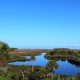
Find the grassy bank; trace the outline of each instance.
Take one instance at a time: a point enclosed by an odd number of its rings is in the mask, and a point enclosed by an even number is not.
[[[9,59],[6,61],[8,62],[21,61],[26,61],[26,58],[22,56],[36,56],[41,54],[42,53],[48,52],[48,50],[46,49],[23,49],[25,50],[21,49],[17,49],[19,50],[14,50],[9,52]]]

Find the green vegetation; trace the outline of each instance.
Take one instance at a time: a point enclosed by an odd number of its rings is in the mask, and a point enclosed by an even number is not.
[[[4,43],[5,42],[0,42],[0,67],[1,65],[0,70],[0,80],[33,80],[31,79],[36,80],[79,80],[80,78],[80,74],[77,74],[79,75],[73,77],[71,76],[67,76],[63,75],[65,76],[60,75],[56,75],[51,72],[55,70],[59,67],[58,66],[56,62],[58,59],[59,58],[65,59],[76,60],[76,61],[80,60],[80,50],[75,50],[62,48],[51,50],[51,51],[49,50],[49,53],[48,51],[48,50],[37,50],[37,51],[35,50],[31,51],[33,50],[28,50],[28,52],[24,54],[20,53],[22,54],[18,54],[14,53],[15,49],[18,50],[17,48],[9,48],[8,44]],[[18,61],[26,61],[26,58],[24,56],[31,54],[31,52],[36,53],[36,54],[42,52],[44,52],[44,51],[48,52],[48,53],[44,56],[48,59],[49,59],[49,61],[45,67],[41,67],[39,66],[35,67],[31,66],[20,66],[8,65],[7,62]],[[34,57],[35,53],[34,56],[33,54],[30,60],[33,61],[35,60],[35,55]],[[23,52],[27,52],[25,51],[27,50],[23,51]]]
[[[48,52],[45,57],[49,59],[58,58],[62,58],[74,60],[80,60],[80,50],[69,49],[65,48],[57,48],[59,49],[54,49]]]
[[[6,61],[8,62],[21,61],[26,61],[26,58],[20,55],[10,54],[9,53],[10,58]]]
[[[6,62],[9,58],[8,51],[9,53],[9,48],[8,44],[4,43],[5,42],[0,42],[0,64],[5,66],[6,64]]]
[[[52,74],[52,72],[47,70],[47,69],[43,67],[39,67],[25,66],[9,66],[7,73],[2,72],[5,74],[3,75],[4,74],[0,75],[0,80],[33,80],[31,79],[38,80],[79,80],[80,79],[80,75],[74,76],[75,77],[67,76],[63,75],[65,76]],[[32,69],[33,67],[33,71]]]

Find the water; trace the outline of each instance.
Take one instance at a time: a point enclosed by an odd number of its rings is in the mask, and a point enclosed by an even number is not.
[[[71,64],[68,60],[63,61],[59,60],[58,62],[57,60],[58,67],[57,71],[56,69],[54,73],[58,75],[63,75],[74,76],[80,73],[80,67],[75,64]]]
[[[53,73],[57,75],[65,75],[74,76],[80,73],[80,65],[79,67],[80,63],[78,63],[74,61],[67,60],[61,61],[63,60],[57,60],[59,61],[55,61],[58,66],[59,67],[55,70],[53,70]],[[43,53],[40,55],[34,57],[36,58],[30,61],[21,61],[11,62],[7,64],[16,65],[25,65],[38,66],[45,66],[50,62],[48,60],[44,58],[44,55],[47,53]],[[29,58],[32,56],[27,56]],[[53,67],[56,65],[51,66]]]
[[[46,66],[46,65],[48,62],[48,60],[44,58],[44,55],[47,53],[42,53],[41,55],[35,56],[35,60],[27,61],[21,61],[11,62],[8,64],[17,65],[25,65],[38,66]],[[30,58],[32,56],[27,56],[27,58]]]

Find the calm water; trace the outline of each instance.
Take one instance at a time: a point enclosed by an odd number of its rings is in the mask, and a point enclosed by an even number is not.
[[[46,66],[46,65],[48,62],[48,60],[44,58],[44,55],[47,53],[43,53],[40,55],[35,56],[35,60],[27,61],[21,61],[11,62],[8,64],[17,65],[26,65],[39,66]],[[27,56],[27,58],[30,58],[32,56]]]
[[[63,61],[61,60],[57,60],[59,61],[56,61],[57,66],[58,64],[58,68],[52,72],[58,75],[65,75],[74,76],[80,73],[80,66],[79,68],[80,63],[75,63],[77,62],[67,60]],[[35,56],[35,60],[27,61],[21,61],[11,62],[7,64],[16,65],[26,65],[39,66],[46,66],[49,61],[48,60],[44,58],[44,55],[47,53],[42,53],[41,55]],[[32,56],[27,56],[29,58]]]
[[[76,65],[71,63],[67,60],[63,61],[59,60],[60,61],[57,61],[58,66],[59,66],[57,70],[56,69],[54,73],[60,75],[58,74],[62,75],[65,75],[74,76],[78,74],[79,72],[80,74],[80,67],[79,67]]]

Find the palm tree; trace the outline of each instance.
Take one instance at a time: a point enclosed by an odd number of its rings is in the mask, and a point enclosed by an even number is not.
[[[35,56],[31,56],[31,61],[35,61],[36,60]]]
[[[0,41],[0,61],[2,64],[6,63],[6,60],[10,57],[8,56],[9,48],[8,44],[4,43],[5,42]]]
[[[31,56],[31,61],[35,61],[36,60],[35,56]],[[32,73],[34,70],[34,66],[32,66]]]
[[[52,71],[56,71],[54,70],[58,69],[58,65],[54,59],[53,61],[49,61],[46,66],[47,69],[52,72]]]

